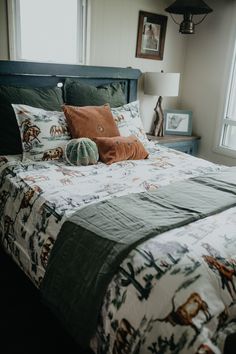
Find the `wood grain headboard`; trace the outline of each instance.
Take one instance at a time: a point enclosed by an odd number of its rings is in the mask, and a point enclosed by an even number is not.
[[[137,69],[112,67],[104,67],[81,65],[60,64],[42,63],[15,61],[0,61],[0,85],[31,87],[51,87],[55,86],[60,82],[64,82],[65,78],[69,77],[72,78],[78,78],[85,83],[96,86],[117,81],[121,81],[125,82],[125,93],[127,102],[131,102],[137,99],[137,87],[138,79],[141,75],[141,71]]]

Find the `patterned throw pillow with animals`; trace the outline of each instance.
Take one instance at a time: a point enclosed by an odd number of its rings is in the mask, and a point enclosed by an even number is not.
[[[70,134],[69,134],[65,117],[63,112],[51,111],[46,111],[43,109],[35,108],[30,106],[19,104],[12,104],[13,108],[15,112],[21,136],[23,151],[23,159],[27,158],[36,161],[43,161],[62,160],[63,158],[65,146],[71,138]]]
[[[139,100],[132,102],[122,106],[115,108],[111,108],[112,113],[120,133],[120,135],[125,137],[133,135],[137,137],[144,145],[148,144],[148,139],[146,135],[140,115]]]

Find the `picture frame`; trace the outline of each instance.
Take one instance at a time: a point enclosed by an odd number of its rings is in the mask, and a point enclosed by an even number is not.
[[[164,15],[155,14],[149,12],[139,11],[138,30],[137,36],[136,53],[136,57],[141,58],[151,59],[158,60],[163,60],[165,40],[166,33],[166,29],[168,17]]]
[[[164,134],[167,135],[182,135],[191,136],[192,134],[192,111],[186,110],[164,110]]]

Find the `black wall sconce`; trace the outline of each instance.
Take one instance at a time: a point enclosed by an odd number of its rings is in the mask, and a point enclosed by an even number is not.
[[[170,13],[173,20],[176,24],[180,25],[179,32],[183,34],[194,34],[195,32],[195,25],[199,24],[204,20],[208,13],[209,13],[213,11],[204,1],[200,0],[178,0],[164,10],[169,13]],[[183,20],[181,23],[177,23],[173,17],[172,14],[176,14],[183,15]],[[202,19],[198,22],[194,23],[193,19],[194,15],[204,15]]]

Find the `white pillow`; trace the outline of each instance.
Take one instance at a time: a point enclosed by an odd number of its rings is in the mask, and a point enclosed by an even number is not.
[[[146,135],[140,115],[139,100],[132,102],[122,106],[114,108],[111,108],[111,110],[118,128],[121,136],[128,137],[126,136],[134,135],[143,143],[148,143],[148,139]]]
[[[53,111],[47,111],[43,109],[35,108],[30,106],[19,104],[12,104],[16,117],[20,131],[23,151],[23,159],[28,158],[37,161],[44,161],[59,160],[63,159],[64,151],[64,147],[71,138],[70,134],[69,134],[65,117],[63,112]]]

